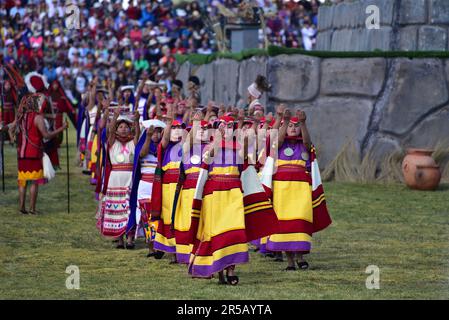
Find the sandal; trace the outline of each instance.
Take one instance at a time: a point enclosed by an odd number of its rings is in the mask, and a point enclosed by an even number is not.
[[[125,249],[125,248],[124,244],[120,244],[116,246],[116,249]]]
[[[298,262],[300,261],[296,261],[297,264],[299,269],[304,270],[308,269],[309,267],[309,266],[308,262],[304,261]]]
[[[28,214],[28,211],[24,209],[20,209],[19,212],[19,213],[24,214]]]
[[[27,212],[33,215],[37,215],[41,213],[36,210],[32,211],[31,210]]]
[[[228,284],[236,286],[234,285],[237,285],[239,283],[239,279],[237,275],[236,277],[235,275],[233,276],[227,276],[227,280]]]
[[[162,259],[163,255],[164,257],[165,252],[161,251],[156,251],[154,255],[155,259]]]
[[[133,243],[131,244],[127,243],[126,245],[126,249],[127,249],[131,250],[135,248],[135,244]]]
[[[293,266],[289,266],[285,268],[285,271],[296,271],[296,267]]]

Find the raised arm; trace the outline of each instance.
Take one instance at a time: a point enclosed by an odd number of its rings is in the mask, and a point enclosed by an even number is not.
[[[163,149],[166,149],[170,141],[171,130],[173,119],[174,114],[173,105],[169,104],[171,105],[168,105],[167,120],[167,125],[164,130],[163,133],[161,144]]]
[[[108,141],[109,146],[112,146],[115,142],[115,135],[116,131],[115,129],[117,121],[118,118],[120,113],[119,108],[116,108],[114,111],[114,115],[111,121],[107,127]]]
[[[296,114],[301,124],[300,130],[301,128],[301,133],[303,140],[303,142],[307,149],[310,150],[312,145],[311,138],[306,125],[306,116],[305,112],[301,110],[297,110]]]
[[[134,143],[136,146],[138,142],[140,137],[140,122],[139,124],[140,115],[139,111],[136,109],[134,112],[134,128],[135,132],[134,139]]]
[[[90,87],[89,95],[88,110],[92,110],[93,106],[94,108],[95,102],[96,91],[97,83],[97,77],[95,77],[92,82],[91,86]]]
[[[284,142],[291,116],[291,114],[290,110],[286,109],[284,113],[283,120],[283,122],[280,128],[279,129],[278,138],[279,146],[282,146],[283,142]]]
[[[143,145],[139,156],[142,158],[148,155],[150,148],[151,139],[154,132],[154,128],[155,127],[151,126],[146,130],[146,139],[144,145]]]
[[[34,120],[34,123],[37,127],[41,134],[42,134],[43,138],[50,140],[57,136],[60,133],[64,131],[67,126],[67,122],[65,121],[61,127],[53,131],[48,131],[46,128],[43,116],[41,115],[37,115]]]

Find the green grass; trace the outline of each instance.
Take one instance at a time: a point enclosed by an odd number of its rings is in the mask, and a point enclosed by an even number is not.
[[[368,51],[321,51],[315,50],[311,51],[307,51],[303,49],[282,47],[271,45],[266,49],[249,49],[238,52],[228,52],[224,53],[218,52],[206,55],[202,54],[176,54],[175,57],[178,63],[181,65],[185,62],[189,61],[192,65],[201,65],[210,63],[217,59],[224,58],[239,61],[250,58],[254,56],[269,56],[273,57],[278,55],[285,54],[289,55],[294,54],[298,54],[321,58],[407,58],[411,59],[438,58],[449,58],[449,51],[384,51],[380,50]]]
[[[7,192],[0,195],[0,299],[244,299],[449,299],[449,185],[443,185],[437,192],[421,192],[409,190],[402,185],[326,183],[325,188],[329,209],[334,221],[332,226],[314,237],[312,254],[307,258],[312,268],[304,272],[284,272],[285,263],[277,263],[256,253],[251,253],[250,263],[236,268],[242,282],[236,287],[217,285],[217,279],[208,280],[192,279],[188,276],[186,266],[169,266],[167,257],[159,261],[146,258],[147,251],[141,240],[136,251],[115,250],[113,242],[101,238],[95,227],[95,203],[87,175],[83,176],[75,166],[71,166],[72,213],[66,213],[66,186],[65,169],[61,171],[53,181],[40,189],[38,208],[45,213],[39,216],[24,216],[17,212],[16,168],[15,149],[5,145]],[[367,265],[377,265],[380,269],[380,290],[368,290],[365,286]],[[80,270],[80,290],[67,290],[65,268],[70,265],[77,265]],[[74,135],[72,130],[71,155],[75,156]],[[65,167],[65,150],[61,149],[63,157],[62,167]]]

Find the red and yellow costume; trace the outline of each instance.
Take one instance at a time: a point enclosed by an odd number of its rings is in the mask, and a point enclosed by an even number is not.
[[[44,178],[42,156],[43,158],[43,138],[38,128],[34,123],[36,117],[39,113],[35,108],[35,104],[32,100],[34,96],[28,95],[22,99],[21,105],[17,121],[18,131],[17,143],[18,165],[18,182],[19,186],[26,186],[27,182],[42,184],[46,183],[46,179]]]

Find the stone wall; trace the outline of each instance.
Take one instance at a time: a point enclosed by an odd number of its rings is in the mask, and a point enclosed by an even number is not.
[[[385,51],[395,50],[404,51],[448,51],[449,11],[449,0],[353,0],[353,2],[347,1],[336,5],[320,7],[318,17],[318,27],[317,50],[332,51],[372,51],[378,49]],[[367,29],[366,22],[368,15],[365,9],[370,5],[376,5],[380,11],[380,29]]]
[[[185,82],[189,75],[195,74],[199,77],[202,85],[202,103],[206,104],[209,99],[238,106],[240,99],[246,100],[246,88],[255,78],[257,74],[265,75],[273,85],[273,90],[263,100],[269,111],[273,111],[275,105],[280,102],[286,103],[289,107],[304,109],[307,113],[310,132],[319,152],[320,166],[324,168],[350,140],[354,143],[358,153],[362,156],[370,151],[377,160],[389,153],[409,147],[420,147],[431,148],[442,142],[449,146],[449,60],[441,59],[407,59],[403,58],[387,59],[381,58],[349,59],[329,58],[323,59],[299,55],[282,55],[274,57],[255,57],[241,62],[225,59],[217,60],[207,65],[195,66],[187,62],[180,66],[178,78]]]

